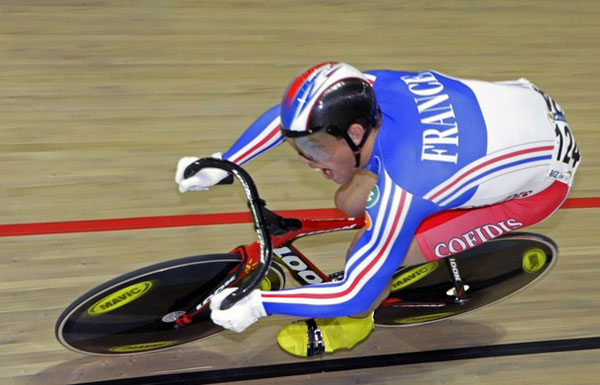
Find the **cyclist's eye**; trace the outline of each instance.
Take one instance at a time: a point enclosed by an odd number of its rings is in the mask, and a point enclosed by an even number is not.
[[[298,154],[303,158],[310,162],[315,162],[317,161],[313,158],[299,151],[298,150]]]

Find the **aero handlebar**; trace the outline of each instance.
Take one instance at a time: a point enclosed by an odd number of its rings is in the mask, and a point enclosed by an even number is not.
[[[184,179],[194,175],[203,168],[216,168],[224,170],[232,174],[241,184],[244,189],[249,207],[251,212],[260,247],[260,261],[258,266],[249,280],[241,284],[239,288],[224,299],[220,306],[221,310],[225,310],[230,308],[237,302],[246,296],[258,286],[266,274],[271,263],[272,257],[272,246],[271,239],[266,220],[263,213],[262,207],[264,204],[260,198],[254,182],[248,173],[242,168],[233,162],[212,158],[202,158],[189,165],[184,172]],[[226,177],[223,183],[231,183]]]

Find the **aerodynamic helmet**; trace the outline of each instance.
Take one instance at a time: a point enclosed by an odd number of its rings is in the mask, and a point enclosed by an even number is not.
[[[345,138],[355,155],[358,167],[360,149],[366,140],[370,131],[377,123],[379,116],[379,109],[373,88],[365,75],[357,69],[345,63],[329,62],[319,64],[308,69],[296,77],[285,92],[281,105],[281,128],[283,135],[289,139],[302,137],[323,130],[336,137]],[[362,141],[358,146],[351,140],[347,133],[348,127],[354,123],[360,123],[366,131]]]

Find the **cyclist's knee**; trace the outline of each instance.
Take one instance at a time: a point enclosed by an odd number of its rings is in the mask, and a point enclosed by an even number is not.
[[[357,172],[352,179],[352,180],[338,189],[335,194],[334,201],[337,208],[352,217],[362,217],[366,208],[367,199],[369,194],[376,182],[376,178],[367,172]]]
[[[361,204],[360,200],[353,199],[351,192],[347,188],[345,189],[343,185],[341,188],[336,191],[334,199],[335,204],[336,208],[342,211],[351,217],[361,217],[364,213],[366,204]]]

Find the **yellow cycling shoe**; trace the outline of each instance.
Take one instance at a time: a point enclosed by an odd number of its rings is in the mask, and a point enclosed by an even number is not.
[[[281,329],[277,337],[277,341],[280,347],[285,351],[293,355],[301,357],[309,357],[333,352],[339,349],[351,349],[359,342],[366,338],[370,334],[374,327],[373,313],[367,317],[363,318],[340,317],[332,318],[319,318],[295,322]]]

